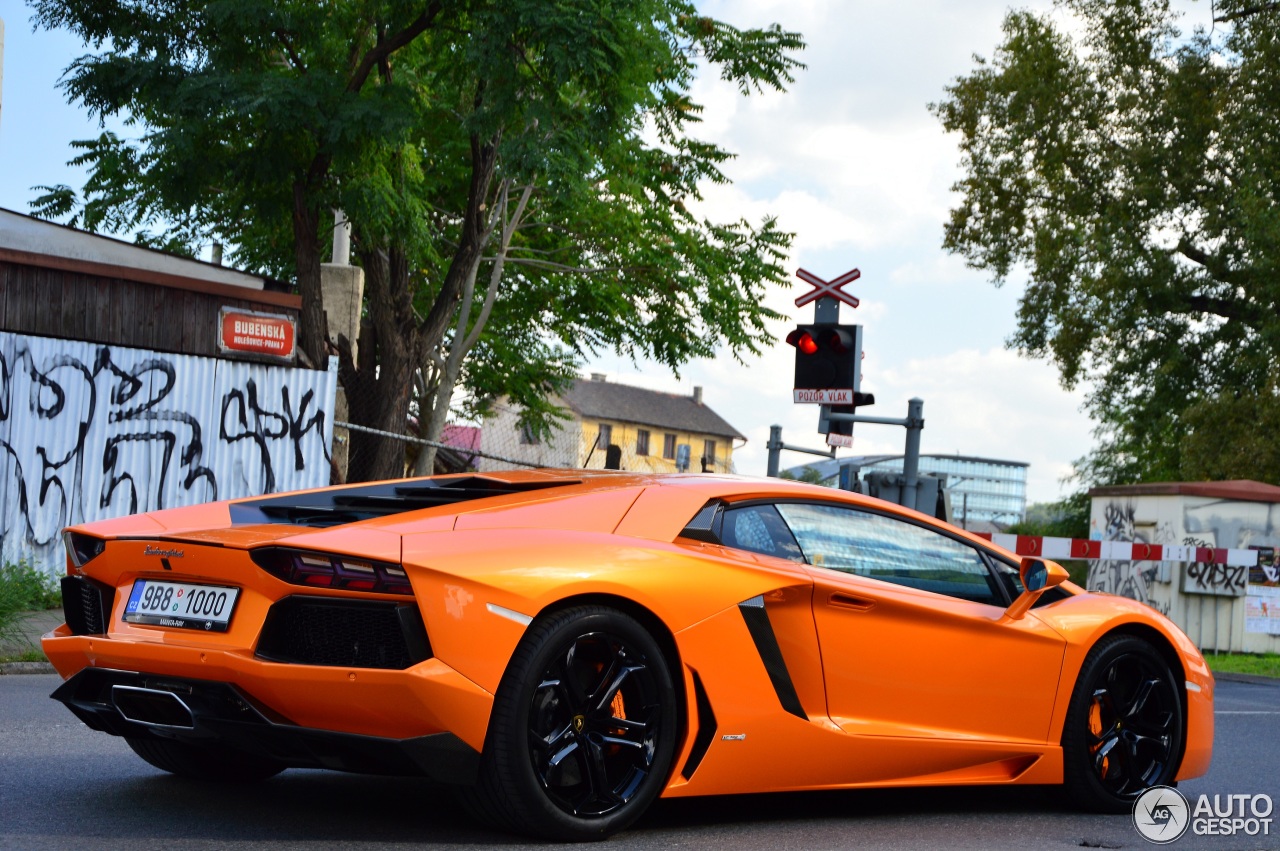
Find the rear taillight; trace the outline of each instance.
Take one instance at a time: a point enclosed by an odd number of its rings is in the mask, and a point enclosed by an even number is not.
[[[67,554],[73,566],[77,571],[90,561],[102,553],[105,548],[105,540],[82,533],[63,530],[63,538]]]
[[[412,595],[413,591],[403,567],[399,564],[382,562],[355,557],[276,547],[253,549],[250,554],[253,561],[269,573],[286,582],[302,586],[341,589],[367,592]]]

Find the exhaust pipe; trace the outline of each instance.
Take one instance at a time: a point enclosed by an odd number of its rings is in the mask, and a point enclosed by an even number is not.
[[[172,692],[124,685],[114,685],[111,690],[112,703],[121,716],[127,721],[155,727],[194,729],[194,716],[187,704]]]

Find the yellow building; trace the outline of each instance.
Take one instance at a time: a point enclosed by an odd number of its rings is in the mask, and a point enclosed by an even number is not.
[[[619,469],[637,472],[667,472],[686,471],[732,472],[732,452],[747,439],[704,403],[701,387],[695,387],[692,396],[650,390],[606,381],[603,375],[594,373],[590,380],[580,379],[560,397],[559,402],[571,416],[549,440],[538,441],[519,430],[518,410],[501,407],[484,423],[481,441],[484,451],[543,466],[604,469],[612,459]],[[503,468],[501,462],[483,461],[480,470]]]

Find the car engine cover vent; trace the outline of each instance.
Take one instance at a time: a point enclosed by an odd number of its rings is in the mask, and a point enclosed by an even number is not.
[[[404,669],[430,658],[431,652],[424,624],[417,605],[323,597],[289,596],[273,605],[267,617],[256,651],[258,657],[271,661],[310,665],[394,669]]]

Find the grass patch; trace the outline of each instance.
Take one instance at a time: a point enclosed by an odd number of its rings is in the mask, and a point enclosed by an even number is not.
[[[48,660],[44,653],[38,649],[33,648],[19,653],[4,654],[0,654],[0,664],[14,662],[47,662]]]
[[[21,637],[17,628],[18,623],[25,613],[61,607],[61,593],[59,584],[52,576],[24,562],[0,566],[0,642],[13,641]]]
[[[1218,672],[1246,674],[1280,678],[1280,654],[1271,653],[1261,654],[1209,654],[1204,655],[1211,670]]]

